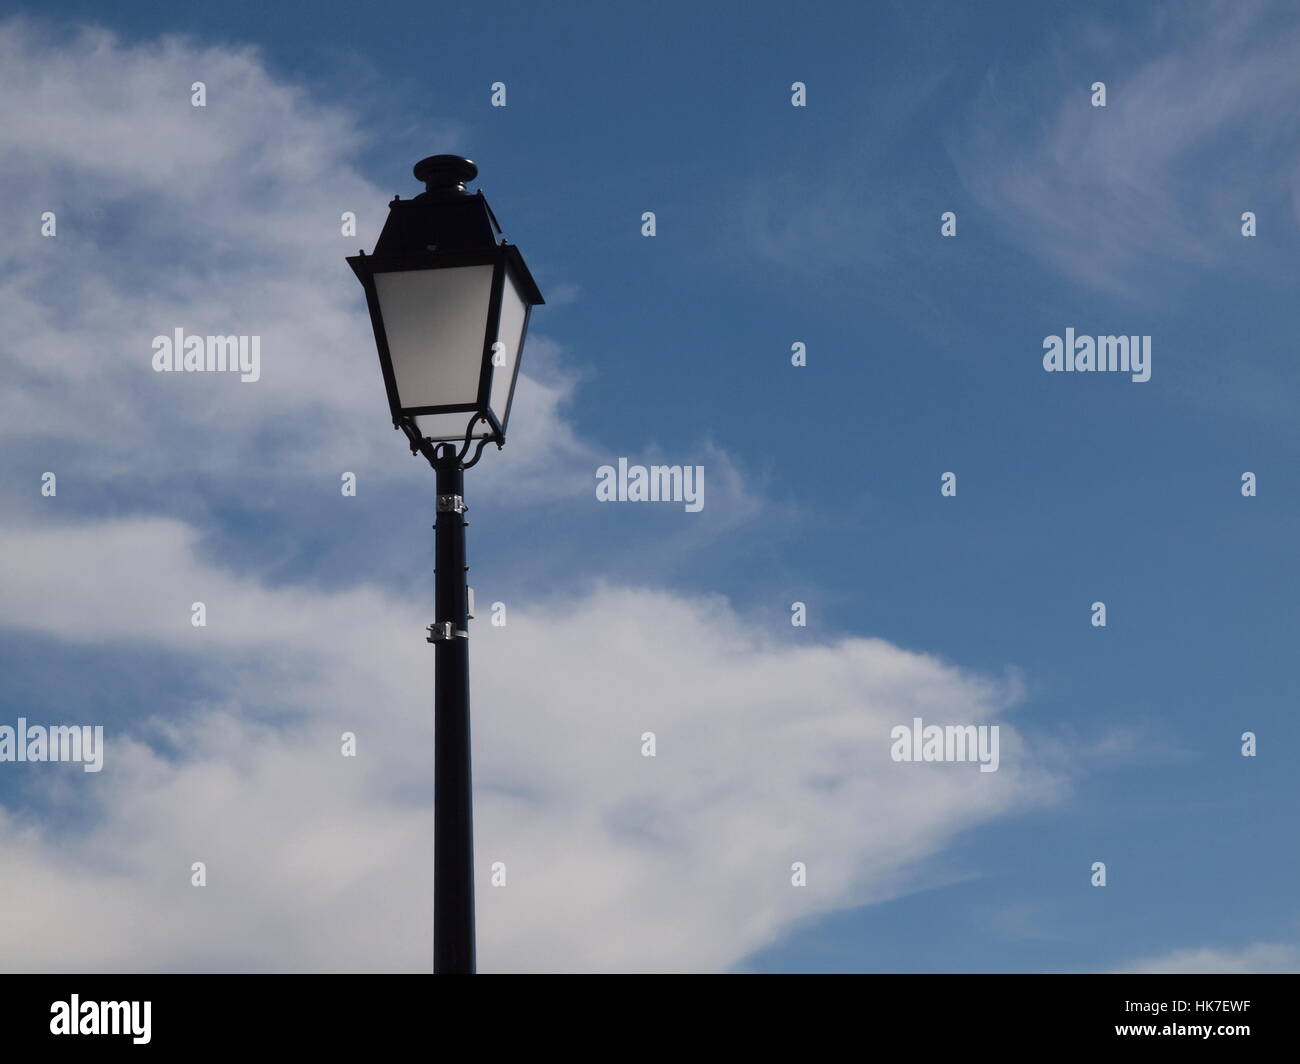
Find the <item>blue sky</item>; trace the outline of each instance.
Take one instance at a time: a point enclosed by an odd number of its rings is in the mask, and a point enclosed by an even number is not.
[[[480,883],[483,966],[496,970],[1033,971],[1298,967],[1292,633],[1299,440],[1292,418],[1300,137],[1289,117],[1300,81],[1300,17],[1283,5],[964,4],[678,5],[298,5],[49,4],[0,22],[4,202],[12,246],[0,254],[5,357],[0,718],[104,723],[107,769],[0,764],[0,882],[12,897],[121,929],[87,950],[87,927],[54,943],[0,915],[0,957],[15,967],[419,971],[428,935],[429,654],[431,479],[390,431],[360,292],[342,257],[372,246],[391,194],[414,195],[410,164],[435,151],[474,157],[485,193],[551,302],[536,311],[510,443],[467,476],[477,599],[508,604],[507,629],[476,625],[473,649],[480,862],[505,859],[513,879],[502,892]],[[151,374],[149,337],[175,328],[263,335],[264,379],[254,385]],[[999,722],[1006,744],[999,773],[888,761],[888,730],[916,710],[933,722]],[[705,510],[599,503],[594,470],[621,457],[705,466]],[[1042,340],[1065,331],[1152,336],[1152,379],[1042,372]],[[214,885],[196,893],[187,869],[210,852]],[[336,756],[343,727],[363,737],[356,766]],[[207,597],[213,624],[191,629],[189,602]],[[636,754],[646,727],[664,747],[651,764]],[[358,498],[339,497],[340,471],[358,472]],[[58,237],[39,236],[40,211],[58,212]],[[358,212],[357,238],[339,236],[342,210]],[[57,499],[39,497],[44,470],[59,473]],[[191,81],[208,84],[208,108],[189,106]],[[789,626],[791,602],[808,603],[808,628]],[[808,888],[788,885],[794,860],[809,864]],[[791,82],[807,83],[808,107],[790,107]],[[1241,732],[1259,735],[1258,757],[1240,756]],[[940,237],[941,212],[957,213],[957,237]],[[492,82],[506,82],[508,106],[489,106]]]

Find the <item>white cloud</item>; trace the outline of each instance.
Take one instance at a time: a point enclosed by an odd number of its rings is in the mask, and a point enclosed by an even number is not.
[[[180,467],[211,474],[274,467],[285,472],[348,469],[380,477],[416,475],[390,425],[361,291],[343,257],[373,245],[392,192],[361,177],[355,162],[367,145],[353,113],[319,103],[268,73],[257,50],[204,46],[180,37],[131,44],[97,28],[65,35],[24,20],[0,22],[0,195],[25,225],[0,250],[0,312],[6,323],[3,347],[17,385],[0,395],[0,434],[7,442],[41,440],[75,445],[83,474],[143,476]],[[591,452],[562,418],[574,381],[560,371],[537,377],[527,356],[511,425],[517,437],[481,476],[527,497],[543,468],[576,491],[576,470],[592,466]],[[262,379],[254,384],[201,374],[154,374],[151,339],[179,327],[192,334],[256,334],[262,338]],[[455,150],[460,134],[448,125],[430,131],[422,150]],[[57,213],[58,236],[42,238],[39,219],[45,210]],[[190,85],[206,82],[208,107],[191,107]],[[357,213],[358,236],[341,236],[342,212]],[[541,320],[531,348],[546,344]],[[407,174],[408,195],[419,190]]]
[[[982,774],[972,765],[898,764],[889,760],[889,727],[918,715],[938,723],[998,720],[1015,690],[871,638],[796,645],[748,628],[722,600],[607,586],[577,600],[511,605],[506,629],[477,622],[473,648],[481,962],[485,970],[711,970],[734,965],[802,918],[887,897],[906,887],[908,871],[963,830],[1055,799],[1063,782],[1025,756],[1020,736],[1003,719],[1001,770]],[[0,958],[12,969],[423,970],[430,964],[431,657],[416,604],[363,588],[331,594],[268,588],[200,561],[193,532],[170,521],[132,521],[9,533],[0,541],[1,625],[73,641],[164,648],[227,678],[221,701],[109,730],[105,770],[88,779],[93,831],[59,835],[12,811],[0,817]],[[205,589],[211,627],[191,629],[187,609],[196,587]],[[337,745],[342,730],[357,732],[361,756],[345,761]],[[508,864],[508,887],[490,888],[484,871],[497,859]],[[194,860],[208,863],[209,888],[188,886]],[[95,722],[95,705],[65,706],[68,720]],[[809,887],[790,886],[791,862],[807,863]],[[657,733],[658,758],[639,756],[644,731]],[[52,787],[61,767],[26,768]]]

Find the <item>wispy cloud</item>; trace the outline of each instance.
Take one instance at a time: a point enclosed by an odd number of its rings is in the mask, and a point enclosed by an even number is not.
[[[1134,962],[1117,970],[1123,974],[1268,974],[1300,972],[1300,950],[1291,945],[1275,943],[1259,943],[1239,948],[1195,948],[1182,950]]]
[[[1285,225],[1294,233],[1300,133],[1291,118],[1300,84],[1300,23],[1291,11],[1269,4],[1176,5],[1177,19],[1150,12],[1126,35],[1084,20],[1036,62],[1014,71],[994,70],[971,111],[971,123],[951,144],[952,155],[973,196],[1001,219],[1012,239],[1072,279],[1111,293],[1146,294],[1152,277],[1221,261],[1226,242],[1238,239],[1242,210],[1261,212],[1270,228]],[[1089,101],[1094,80],[1107,83],[1107,107],[1095,109]],[[1038,117],[1050,102],[1050,116]]]

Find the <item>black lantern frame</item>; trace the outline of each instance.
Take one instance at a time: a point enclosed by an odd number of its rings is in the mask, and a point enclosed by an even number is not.
[[[462,182],[478,174],[472,162],[452,156],[434,156],[416,165],[416,176],[428,183],[426,192],[410,200],[393,199],[389,216],[372,255],[362,252],[346,259],[364,289],[394,427],[405,431],[413,451],[427,452],[431,443],[463,440],[467,449],[484,422],[487,430],[482,439],[503,446],[533,307],[545,302],[518,248],[498,238],[501,229],[482,192],[466,193]],[[400,272],[459,268],[490,265],[493,269],[475,401],[430,405],[407,405],[400,394],[375,277]],[[500,335],[504,288],[511,281],[524,305],[524,315],[503,408],[492,406],[493,383],[498,372],[506,371],[494,363],[494,345],[515,340]],[[424,436],[415,419],[422,415],[465,414],[465,431]]]

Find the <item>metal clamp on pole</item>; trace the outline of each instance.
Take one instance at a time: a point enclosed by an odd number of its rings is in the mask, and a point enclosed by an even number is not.
[[[437,495],[437,512],[444,512],[465,513],[468,508],[464,502],[462,495],[443,494]]]
[[[435,643],[443,641],[449,641],[455,638],[468,638],[468,631],[457,631],[452,622],[436,622],[427,626],[428,636],[426,642]]]

